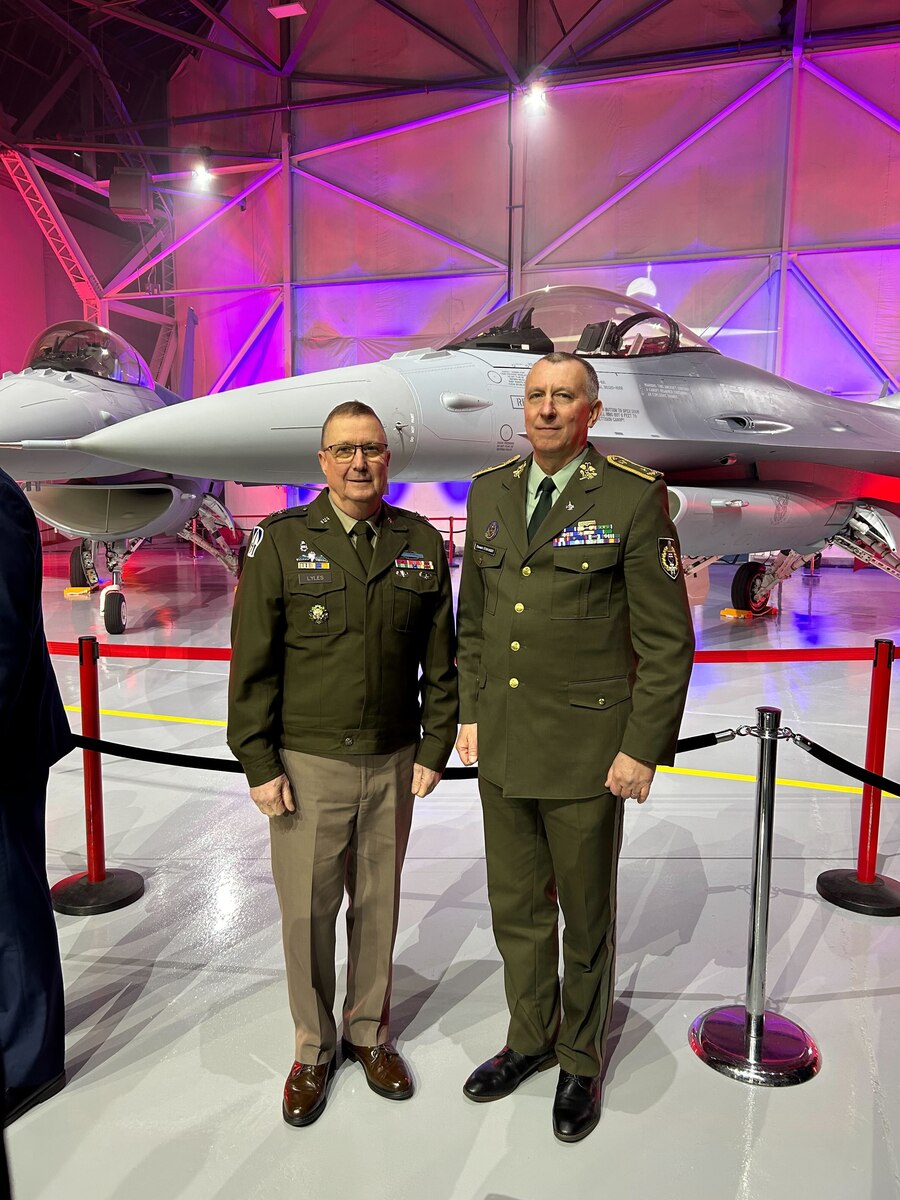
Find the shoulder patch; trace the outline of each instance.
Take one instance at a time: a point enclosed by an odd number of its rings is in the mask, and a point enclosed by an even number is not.
[[[663,477],[663,472],[636,463],[616,455],[608,455],[607,460],[611,465],[619,469],[633,474],[650,482],[652,482]]]
[[[499,470],[517,463],[521,459],[521,455],[516,455],[511,458],[499,464],[493,465],[474,473],[470,478],[475,479],[492,472]]]

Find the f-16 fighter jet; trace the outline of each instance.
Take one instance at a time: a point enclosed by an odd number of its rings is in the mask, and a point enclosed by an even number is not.
[[[337,403],[358,398],[376,410],[389,436],[393,479],[409,481],[458,480],[527,450],[523,415],[525,375],[539,356],[557,349],[588,357],[599,375],[603,412],[591,435],[603,451],[664,471],[688,576],[726,556],[778,550],[766,563],[748,562],[738,569],[731,594],[736,608],[762,611],[773,586],[831,543],[900,579],[900,395],[865,404],[824,395],[725,356],[669,315],[641,301],[592,287],[547,287],[514,299],[443,345],[394,355],[387,360],[254,385],[165,407],[82,434],[44,423],[39,433],[8,433],[15,425],[0,407],[0,464],[16,477],[48,477],[43,462],[114,463],[186,477],[229,479],[253,483],[306,483],[319,477],[316,459],[322,420]]]

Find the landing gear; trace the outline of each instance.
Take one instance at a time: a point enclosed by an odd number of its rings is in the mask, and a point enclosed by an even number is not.
[[[222,531],[228,530],[235,535],[235,525],[230,513],[218,499],[210,493],[205,493],[195,520],[188,522],[180,532],[179,536],[205,552],[234,576],[239,577],[246,554],[246,543],[235,547],[227,541]]]
[[[760,563],[753,560],[739,566],[732,579],[731,598],[733,607],[738,610],[748,611],[757,616],[763,613],[768,608],[771,589],[771,583],[767,584],[765,567]]]
[[[70,586],[74,588],[89,588],[93,590],[99,586],[99,580],[94,563],[94,543],[89,539],[83,539],[80,544],[73,548],[70,555],[70,568],[69,572]]]
[[[103,542],[107,568],[111,576],[111,583],[102,589],[100,603],[101,613],[106,631],[113,636],[123,633],[126,627],[126,600],[122,589],[124,564],[145,539],[140,538],[122,542]]]
[[[115,584],[104,589],[101,595],[101,610],[106,631],[110,634],[119,634],[124,633],[126,626],[126,602],[124,594]]]

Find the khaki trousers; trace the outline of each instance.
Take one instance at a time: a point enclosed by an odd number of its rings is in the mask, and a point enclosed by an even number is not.
[[[282,929],[290,1004],[296,1031],[295,1060],[312,1066],[328,1062],[335,1054],[337,1038],[333,1008],[335,996],[335,925],[345,888],[348,894],[347,929],[348,951],[347,992],[343,1007],[344,1034],[353,1044],[371,1046],[388,1040],[393,951],[399,910],[400,877],[411,825],[414,799],[410,789],[416,746],[383,755],[328,756],[281,750],[297,811],[270,819],[272,870],[282,914]]]
[[[536,1054],[554,1046],[562,1070],[590,1077],[600,1072],[612,1009],[615,969],[617,862],[622,840],[624,803],[610,794],[577,800],[507,799],[496,785],[481,777],[479,783],[483,810],[489,897],[494,935],[504,964],[504,980],[510,1016],[507,1044],[519,1053]],[[558,927],[560,908],[564,916],[563,955],[564,978],[560,992]]]

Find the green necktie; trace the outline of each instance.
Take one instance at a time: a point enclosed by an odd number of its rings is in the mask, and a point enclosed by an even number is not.
[[[373,555],[373,548],[371,540],[373,530],[367,521],[357,521],[351,531],[355,538],[355,548],[364,570],[368,574]]]
[[[552,495],[555,489],[555,485],[551,477],[545,477],[541,482],[538,489],[538,500],[528,523],[527,532],[529,543],[533,540],[535,534],[552,507],[553,503]]]

